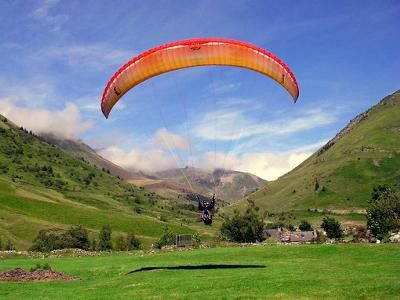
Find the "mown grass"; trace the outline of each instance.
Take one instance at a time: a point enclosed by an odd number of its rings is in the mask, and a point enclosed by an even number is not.
[[[81,278],[71,282],[34,282],[28,283],[0,282],[0,297],[6,299],[120,299],[124,298],[141,299],[146,298],[169,299],[173,298],[198,299],[246,299],[287,298],[310,299],[320,298],[343,299],[395,299],[400,295],[400,245],[371,245],[349,244],[347,245],[271,245],[255,247],[241,247],[206,249],[168,253],[142,254],[144,253],[124,254],[116,253],[99,257],[75,257],[36,259],[8,259],[1,261],[0,270],[21,267],[28,269],[38,263],[48,263],[53,268]],[[130,271],[144,267],[172,267],[189,265],[201,267],[197,269],[188,270],[182,269],[145,271],[129,274]],[[265,266],[265,268],[238,268],[237,265]],[[225,264],[225,268],[216,266]]]

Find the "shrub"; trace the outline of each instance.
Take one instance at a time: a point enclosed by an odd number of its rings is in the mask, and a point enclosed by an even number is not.
[[[94,238],[93,238],[90,243],[90,250],[93,251],[97,251],[98,249],[98,243],[96,239]]]
[[[38,234],[33,243],[30,249],[31,251],[47,252],[58,249],[73,248],[77,248],[85,250],[89,250],[90,242],[89,244],[88,231],[81,225],[77,225],[71,227],[66,231],[59,229],[41,230]]]
[[[400,226],[400,196],[399,192],[388,186],[381,185],[374,188],[367,209],[367,226],[375,236],[380,239],[384,238],[384,236],[389,234],[389,232],[395,229]]]
[[[197,233],[194,233],[193,238],[193,244],[195,247],[199,247],[201,243],[201,235],[200,237],[199,233],[195,232]]]
[[[313,229],[311,224],[306,220],[302,220],[299,226],[299,229],[302,231],[312,231]]]
[[[9,251],[16,250],[16,247],[15,246],[10,239],[7,239],[7,241],[5,245],[4,246],[4,250]]]
[[[317,230],[316,232],[317,236],[315,242],[320,243],[324,243],[327,239],[327,238],[323,233],[322,231]]]
[[[135,212],[133,213],[140,214],[142,213],[142,211],[141,207],[137,206],[135,206],[133,210]]]
[[[140,249],[140,247],[141,243],[139,239],[134,236],[136,235],[129,234],[127,237],[127,247],[128,251],[132,250],[136,250]]]
[[[42,265],[40,263],[36,263],[36,265],[35,266],[30,268],[30,272],[33,272],[37,270],[51,270],[50,264],[46,263]]]
[[[315,179],[314,191],[316,192],[319,188],[319,183],[318,179]]]
[[[321,225],[321,226],[325,231],[327,235],[328,238],[342,238],[343,236],[343,231],[341,228],[340,224],[334,217],[325,216]]]
[[[369,239],[367,228],[363,226],[358,226],[355,233],[353,236],[353,241],[357,243],[362,242],[368,241]]]
[[[57,249],[63,249],[64,247],[64,242],[63,237],[64,231],[63,231],[59,229],[52,229],[48,230],[40,230],[32,245],[30,249],[31,251],[48,252]]]
[[[258,209],[255,205],[254,200],[248,200],[248,206],[244,214],[240,214],[237,210],[232,218],[228,217],[225,219],[221,227],[221,235],[233,241],[240,242],[250,242],[263,241],[264,239],[263,235],[264,223],[263,219],[258,214]]]
[[[85,250],[89,250],[90,246],[89,238],[87,229],[85,228],[81,225],[77,225],[69,228],[65,234],[65,238],[69,241],[66,241],[65,247],[68,248],[77,248]]]
[[[112,234],[111,226],[107,224],[103,226],[99,234],[99,247],[98,245],[99,250],[103,251],[112,250],[111,234]]]
[[[174,236],[167,226],[166,228],[165,226],[162,236],[159,239],[155,244],[155,247],[159,249],[160,249],[165,246],[169,245],[173,245],[175,244],[175,240]]]
[[[267,229],[271,229],[286,228],[286,227],[285,223],[281,222],[276,222],[274,223],[269,223],[264,227]]]
[[[127,241],[123,236],[119,236],[116,241],[115,248],[118,251],[126,251],[127,249]]]
[[[0,173],[4,174],[8,173],[9,169],[10,168],[6,165],[2,164],[0,164]]]
[[[163,222],[168,222],[168,218],[167,215],[163,214],[161,216],[160,214],[159,220]]]

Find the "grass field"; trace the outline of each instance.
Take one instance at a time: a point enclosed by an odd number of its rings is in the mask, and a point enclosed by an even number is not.
[[[377,245],[345,244],[340,245],[270,245],[255,247],[240,247],[205,249],[178,252],[145,254],[141,253],[115,253],[98,257],[73,257],[37,259],[8,259],[1,261],[0,271],[21,267],[28,269],[38,263],[49,263],[52,268],[79,277],[80,280],[69,282],[34,282],[28,283],[0,282],[0,299],[9,299],[127,299],[155,298],[162,299],[180,298],[209,299],[289,298],[305,299],[310,298],[331,298],[352,299],[356,298],[387,299],[400,298],[400,246],[385,244]],[[176,269],[163,269],[128,273],[143,267],[179,267]],[[185,269],[184,266],[192,266],[192,269]]]

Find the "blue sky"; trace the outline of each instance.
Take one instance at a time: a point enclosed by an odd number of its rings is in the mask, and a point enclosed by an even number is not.
[[[400,1],[146,1],[49,1],[0,1],[0,112],[16,122],[37,132],[52,132],[70,138],[80,138],[109,159],[127,168],[149,171],[178,166],[192,165],[209,168],[222,167],[247,171],[271,180],[290,170],[330,138],[357,114],[367,109],[388,94],[399,89],[400,49],[399,31],[400,25]],[[270,79],[251,71],[225,67],[204,67],[187,69],[162,75],[141,84],[124,96],[106,121],[100,111],[100,98],[109,77],[130,58],[152,47],[172,41],[196,37],[223,37],[241,40],[263,47],[283,60],[295,74],[300,87],[300,96],[297,104],[293,104],[285,90]]]

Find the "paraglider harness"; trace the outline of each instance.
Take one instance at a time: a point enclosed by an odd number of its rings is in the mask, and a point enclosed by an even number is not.
[[[211,225],[212,223],[212,211],[215,205],[215,194],[213,194],[211,201],[202,200],[201,202],[199,199],[198,204],[198,209],[202,211],[202,213],[201,218],[205,225]]]

